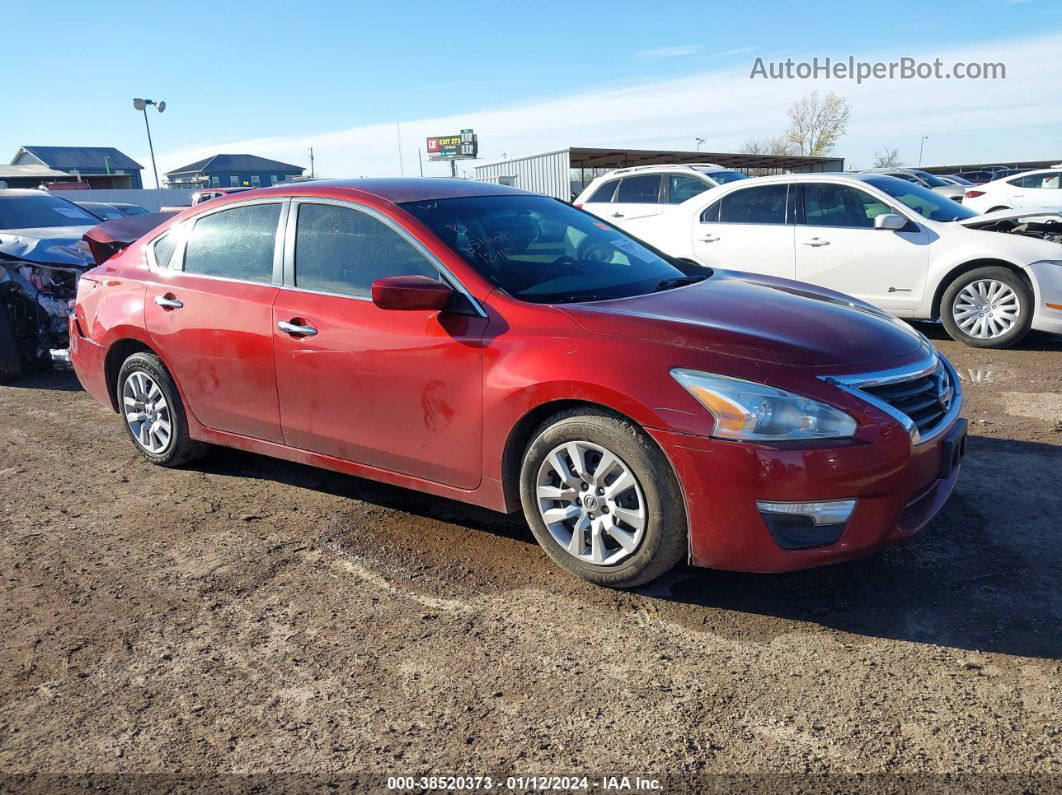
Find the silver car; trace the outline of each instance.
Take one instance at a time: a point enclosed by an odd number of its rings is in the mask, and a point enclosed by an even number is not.
[[[921,186],[946,196],[955,201],[961,203],[966,190],[964,186],[955,184],[938,176],[919,169],[894,167],[888,168],[867,169],[865,173],[878,173],[890,175]]]

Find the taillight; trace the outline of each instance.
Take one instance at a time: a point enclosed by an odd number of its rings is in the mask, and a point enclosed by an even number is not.
[[[965,198],[975,198],[984,195],[985,191],[973,190],[968,190],[965,194]]]

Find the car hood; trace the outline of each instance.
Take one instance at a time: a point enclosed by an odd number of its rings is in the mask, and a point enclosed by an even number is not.
[[[1004,209],[985,213],[969,218],[956,220],[956,223],[966,227],[976,229],[991,225],[996,222],[1004,220],[1010,220],[1023,222],[1034,221],[1052,221],[1057,222],[1062,221],[1062,210],[1045,208],[1041,209],[1027,209]]]
[[[858,300],[835,292],[796,281],[730,271],[715,271],[711,277],[694,285],[629,298],[559,306],[584,330],[600,335],[651,341],[772,364],[841,368],[871,361],[880,362],[915,352],[924,346],[924,337],[908,325]]]
[[[20,260],[41,264],[85,268],[92,267],[94,263],[85,246],[79,245],[83,235],[91,226],[80,225],[76,226],[0,230],[0,258]]]

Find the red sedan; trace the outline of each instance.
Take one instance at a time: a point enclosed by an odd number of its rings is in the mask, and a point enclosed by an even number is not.
[[[509,512],[521,510],[546,553],[567,570],[596,583],[626,588],[648,582],[685,557],[698,566],[775,573],[853,558],[920,531],[947,500],[955,483],[965,438],[958,378],[949,363],[914,329],[867,305],[831,291],[781,279],[710,269],[671,258],[561,201],[501,186],[457,180],[406,179],[317,182],[245,192],[188,209],[82,277],[71,325],[71,359],[85,389],[120,414],[132,441],[147,460],[165,466],[185,465],[216,443],[330,469]]]

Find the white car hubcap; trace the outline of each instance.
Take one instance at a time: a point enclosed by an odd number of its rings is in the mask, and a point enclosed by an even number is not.
[[[1014,328],[1021,316],[1021,306],[1019,298],[1012,288],[998,280],[984,279],[969,283],[957,294],[953,302],[952,315],[956,324],[963,332],[972,337],[980,339],[993,339],[1004,335]]]
[[[149,453],[158,454],[162,452],[169,446],[172,436],[172,421],[171,412],[163,392],[151,376],[141,371],[134,371],[125,380],[122,391],[123,410],[128,425],[137,444]]]
[[[536,503],[542,520],[556,542],[571,555],[581,561],[597,565],[614,565],[630,557],[640,546],[648,523],[644,495],[630,467],[617,456],[603,447],[589,442],[575,441],[559,445],[548,454],[539,469],[536,481]]]

